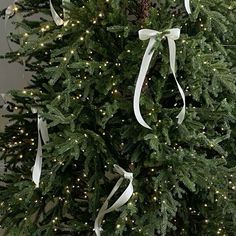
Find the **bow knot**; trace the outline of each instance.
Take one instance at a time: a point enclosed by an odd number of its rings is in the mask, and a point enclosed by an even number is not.
[[[122,177],[123,175],[125,179],[129,179],[129,180],[133,179],[133,173],[125,171],[123,168],[115,164],[114,167],[115,171],[121,175]]]
[[[124,172],[124,178],[130,180],[134,179],[133,178],[133,173],[126,172],[125,174]]]

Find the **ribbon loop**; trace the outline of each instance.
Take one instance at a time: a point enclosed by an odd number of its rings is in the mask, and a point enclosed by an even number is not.
[[[180,37],[180,29],[178,28],[171,28],[173,29],[169,29],[165,36],[169,39],[176,40],[178,40]]]
[[[42,167],[42,140],[45,145],[49,140],[49,136],[48,133],[47,124],[45,120],[38,114],[37,122],[38,130],[38,143],[37,152],[36,156],[35,163],[32,169],[32,179],[35,184],[36,184],[36,188],[39,188],[40,179],[41,175]],[[32,113],[36,113],[38,112],[36,108],[32,108]]]
[[[155,37],[158,33],[159,34],[161,33],[155,30],[147,29],[142,29],[140,30],[139,31],[139,39],[144,41],[150,39],[151,37]]]
[[[141,29],[139,32],[139,36],[140,40],[148,40],[149,38],[149,42],[142,60],[142,62],[138,78],[136,84],[133,102],[133,107],[135,116],[137,120],[142,126],[146,128],[151,129],[151,128],[144,120],[141,114],[140,109],[140,99],[142,87],[146,77],[147,72],[149,68],[150,63],[155,50],[153,50],[153,46],[155,45],[156,41],[156,36],[159,34],[164,34],[161,32],[159,32],[155,30],[147,29]],[[183,90],[179,84],[176,77],[175,67],[176,61],[176,47],[175,40],[179,39],[180,35],[180,29],[178,28],[173,28],[166,31],[168,32],[163,35],[167,38],[168,42],[169,49],[170,67],[173,74],[179,90],[183,101],[183,107],[181,111],[177,117],[178,119],[178,123],[180,124],[184,121],[186,105],[185,100],[185,96]]]
[[[127,203],[132,196],[133,192],[133,183],[132,185],[133,177],[133,173],[127,172],[124,169],[117,165],[114,165],[114,167],[115,171],[121,175],[122,177],[119,179],[109,195],[102,206],[98,214],[94,224],[94,230],[97,236],[100,236],[101,234],[102,229],[101,227],[102,221],[105,215],[106,214],[113,211],[117,210],[122,206]],[[124,178],[129,180],[130,181],[129,184],[125,190],[115,203],[109,208],[108,209],[108,205],[109,201],[119,188],[122,183],[124,179]]]

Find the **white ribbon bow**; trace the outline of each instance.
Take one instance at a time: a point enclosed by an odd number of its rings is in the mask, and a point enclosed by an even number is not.
[[[14,4],[10,5],[9,5],[6,10],[5,12],[5,16],[6,20],[15,14],[16,9],[16,5]]]
[[[133,173],[129,172],[126,172],[124,169],[117,165],[114,165],[115,171],[121,175],[122,177],[118,180],[116,184],[107,198],[100,210],[95,221],[94,228],[94,230],[97,236],[100,236],[101,234],[102,229],[101,226],[103,219],[105,215],[106,214],[116,210],[128,202],[128,201],[131,197],[133,193],[133,187],[132,183],[133,179]],[[129,184],[126,189],[114,204],[109,208],[108,209],[108,205],[109,201],[119,188],[122,183],[124,179],[128,179],[130,181]]]
[[[42,142],[43,141],[44,144],[48,142],[49,141],[49,137],[48,133],[47,124],[45,120],[38,114],[37,124],[38,126],[38,145],[37,152],[36,156],[35,163],[32,169],[32,179],[35,184],[36,184],[36,188],[39,188],[40,179],[41,175],[42,167]],[[32,107],[32,112],[35,113],[37,113],[37,109],[33,108]],[[41,142],[41,137],[42,139],[42,141]]]
[[[146,128],[151,129],[151,128],[144,120],[141,114],[140,109],[140,97],[143,84],[154,52],[153,47],[156,42],[156,36],[162,33],[157,31],[149,29],[143,29],[139,31],[139,36],[140,40],[148,40],[149,38],[149,43],[146,49],[142,62],[140,70],[135,89],[135,92],[133,101],[133,105],[135,116],[137,120],[140,124]],[[173,74],[179,90],[183,101],[183,107],[181,111],[177,116],[178,120],[178,124],[181,124],[183,122],[185,115],[186,104],[185,99],[185,95],[176,77],[175,69],[176,57],[176,47],[175,40],[179,39],[180,35],[180,29],[179,28],[175,28],[167,30],[169,32],[163,36],[167,38],[169,47],[170,67]]]
[[[190,0],[185,0],[185,7],[188,14],[191,14],[190,4]]]
[[[7,7],[5,11],[5,29],[6,31],[6,27],[8,19],[16,13],[17,9],[16,2],[17,4],[18,0],[14,0],[12,4]]]
[[[50,8],[52,17],[54,21],[57,26],[62,26],[62,25],[66,26],[68,24],[68,20],[66,21],[63,20],[58,14],[53,6],[52,1],[50,0]],[[66,12],[67,12],[64,8],[63,10],[64,18],[66,18]],[[66,2],[70,2],[70,0],[62,0],[62,3]]]

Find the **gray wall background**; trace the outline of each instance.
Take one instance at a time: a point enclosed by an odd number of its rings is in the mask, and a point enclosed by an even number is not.
[[[0,93],[5,93],[10,90],[13,89],[20,89],[24,88],[27,84],[28,80],[30,79],[30,75],[25,74],[25,76],[23,76],[23,68],[20,64],[16,63],[13,63],[9,64],[7,60],[1,59],[0,60]],[[6,39],[5,25],[5,21],[2,19],[0,19],[0,55],[4,55],[9,50]],[[1,109],[0,110],[0,130],[1,132],[4,128],[4,127],[7,122],[8,121],[1,116],[6,112]],[[0,3],[0,8],[1,10],[7,7],[14,2],[12,1],[14,0],[1,0]],[[7,24],[7,33],[14,31],[14,26],[11,25],[11,20],[10,18]],[[0,98],[0,102],[2,103],[2,101]]]

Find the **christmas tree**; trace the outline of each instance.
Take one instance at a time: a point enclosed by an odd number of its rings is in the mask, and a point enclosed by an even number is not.
[[[236,235],[236,180],[235,123],[236,119],[235,100],[236,91],[235,78],[235,41],[236,5],[234,0],[189,1],[177,0],[152,1],[148,0],[52,0],[18,0],[6,9],[7,24],[14,22],[16,30],[7,38],[20,46],[17,51],[9,52],[5,57],[12,61],[17,61],[33,74],[30,85],[22,91],[10,91],[13,101],[8,104],[16,112],[9,114],[10,123],[0,135],[1,158],[5,163],[5,172],[1,174],[0,201],[0,221],[6,235],[84,235],[163,236],[180,235],[195,236]]]

